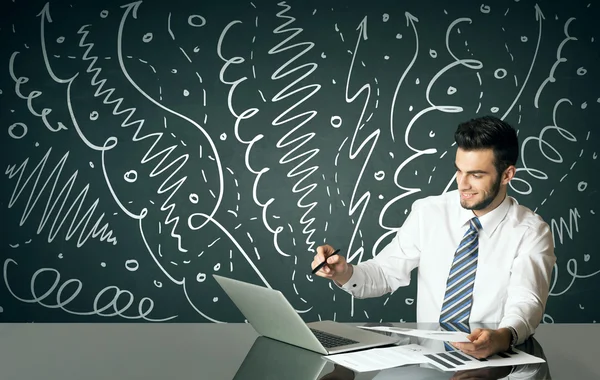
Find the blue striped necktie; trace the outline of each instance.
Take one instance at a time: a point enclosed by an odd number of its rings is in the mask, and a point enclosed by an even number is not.
[[[468,334],[471,332],[469,327],[466,323],[462,322],[444,322],[439,324],[442,331],[458,331],[463,332]],[[446,351],[452,351],[457,349],[452,346],[448,342],[444,341],[444,347]]]
[[[472,304],[472,292],[476,275],[478,254],[478,235],[481,225],[477,217],[470,219],[470,227],[464,235],[458,248],[455,253],[453,263],[449,273],[444,300],[441,311],[440,318],[440,323],[449,322],[468,322]]]

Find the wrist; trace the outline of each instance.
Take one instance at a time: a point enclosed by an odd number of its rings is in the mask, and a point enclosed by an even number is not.
[[[353,268],[352,264],[348,263],[345,271],[336,278],[335,281],[342,286],[349,281],[353,274]]]
[[[501,346],[503,351],[507,351],[508,350],[512,347],[513,339],[513,334],[509,328],[501,328],[497,331],[500,333],[502,344]]]
[[[513,347],[517,345],[518,339],[518,334],[516,330],[516,329],[511,326],[508,326],[509,331],[510,329],[511,335],[511,340],[510,347]]]

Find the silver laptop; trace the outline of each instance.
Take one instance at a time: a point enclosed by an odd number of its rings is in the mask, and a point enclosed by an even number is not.
[[[280,291],[212,274],[216,280],[258,334],[283,342],[326,355],[352,351],[368,348],[395,344],[399,338],[384,335],[371,331],[332,321],[317,321],[306,324]]]

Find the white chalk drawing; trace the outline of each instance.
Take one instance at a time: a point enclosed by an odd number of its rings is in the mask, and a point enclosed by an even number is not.
[[[18,122],[13,124],[8,128],[8,135],[14,139],[20,139],[24,137],[27,134],[28,130],[27,126],[23,123]]]
[[[30,217],[37,219],[37,214],[42,214],[35,233],[40,234],[48,224],[48,235],[47,242],[51,243],[61,231],[66,241],[70,240],[78,232],[76,247],[81,247],[91,238],[117,245],[117,239],[114,232],[105,220],[106,214],[98,209],[100,202],[97,197],[92,203],[87,199],[90,188],[89,182],[75,195],[79,186],[74,189],[80,170],[76,170],[67,180],[62,174],[70,152],[65,153],[60,159],[54,168],[45,168],[53,148],[49,148],[46,153],[33,170],[31,167],[36,163],[29,163],[29,156],[19,165],[11,165],[6,169],[5,173],[13,188],[12,194],[8,201],[7,208],[23,209],[18,225],[23,227]],[[45,206],[41,203],[36,207],[41,198],[46,200]]]
[[[40,268],[31,276],[29,287],[32,295],[25,297],[21,297],[13,291],[11,284],[15,282],[10,271],[19,265],[15,259],[6,259],[3,263],[3,277],[6,288],[13,297],[24,303],[34,303],[52,309],[60,309],[67,313],[82,316],[90,316],[95,315],[105,317],[118,316],[125,319],[142,319],[154,322],[160,322],[175,319],[177,315],[158,319],[149,317],[155,306],[154,301],[147,297],[140,299],[137,305],[137,314],[132,315],[130,310],[129,315],[125,314],[135,302],[135,296],[130,292],[114,286],[107,286],[97,293],[94,299],[88,307],[94,309],[90,311],[78,311],[67,308],[68,305],[76,300],[83,287],[83,282],[77,279],[69,279],[58,286],[61,281],[61,274],[54,268]],[[40,284],[35,285],[38,277],[45,273],[52,274],[56,277],[51,286],[41,295],[36,294],[40,289]],[[55,303],[43,303],[49,297],[55,298]],[[113,298],[108,303],[105,299],[113,293]],[[16,276],[22,280],[26,277]],[[54,302],[50,298],[46,301]],[[122,299],[128,300],[125,304]]]
[[[68,314],[84,321],[135,319],[151,322],[183,321],[246,322],[211,276],[218,273],[280,290],[304,319],[414,321],[415,284],[380,299],[356,300],[308,271],[317,246],[327,242],[339,248],[355,264],[375,256],[401,226],[414,200],[455,189],[453,130],[458,122],[486,114],[495,115],[517,127],[521,145],[516,177],[509,186],[513,196],[540,214],[550,224],[558,258],[550,285],[550,299],[543,320],[548,323],[598,319],[588,290],[599,286],[600,264],[589,241],[598,223],[598,158],[600,93],[591,83],[600,83],[598,57],[582,53],[596,38],[583,15],[600,9],[585,2],[561,5],[501,0],[458,8],[412,0],[390,10],[372,1],[347,5],[351,12],[331,6],[328,1],[308,9],[302,2],[279,0],[256,2],[229,0],[215,4],[157,4],[155,0],[139,0],[76,10],[61,3],[47,3],[34,10],[5,1],[0,10],[14,15],[11,28],[0,28],[2,38],[22,38],[0,56],[7,69],[1,73],[3,117],[2,166],[2,278],[3,297],[0,318],[11,315],[18,303]],[[575,310],[563,310],[561,303],[572,296]],[[135,283],[137,296],[126,289]]]

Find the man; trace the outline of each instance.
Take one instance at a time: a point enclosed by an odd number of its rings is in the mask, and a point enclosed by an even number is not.
[[[471,343],[453,343],[454,347],[481,359],[523,342],[533,333],[541,321],[547,301],[552,270],[556,260],[551,230],[542,218],[507,195],[507,186],[515,174],[519,149],[516,131],[508,124],[494,117],[486,116],[461,123],[454,134],[457,147],[455,159],[457,190],[415,201],[407,218],[390,243],[373,258],[357,265],[348,264],[343,255],[328,256],[335,250],[329,245],[320,246],[311,265],[313,269],[327,258],[327,264],[316,274],[334,281],[337,285],[357,298],[378,297],[410,284],[410,272],[418,266],[417,303],[417,322],[463,325],[471,323],[493,324],[498,329],[478,328],[470,332]]]

